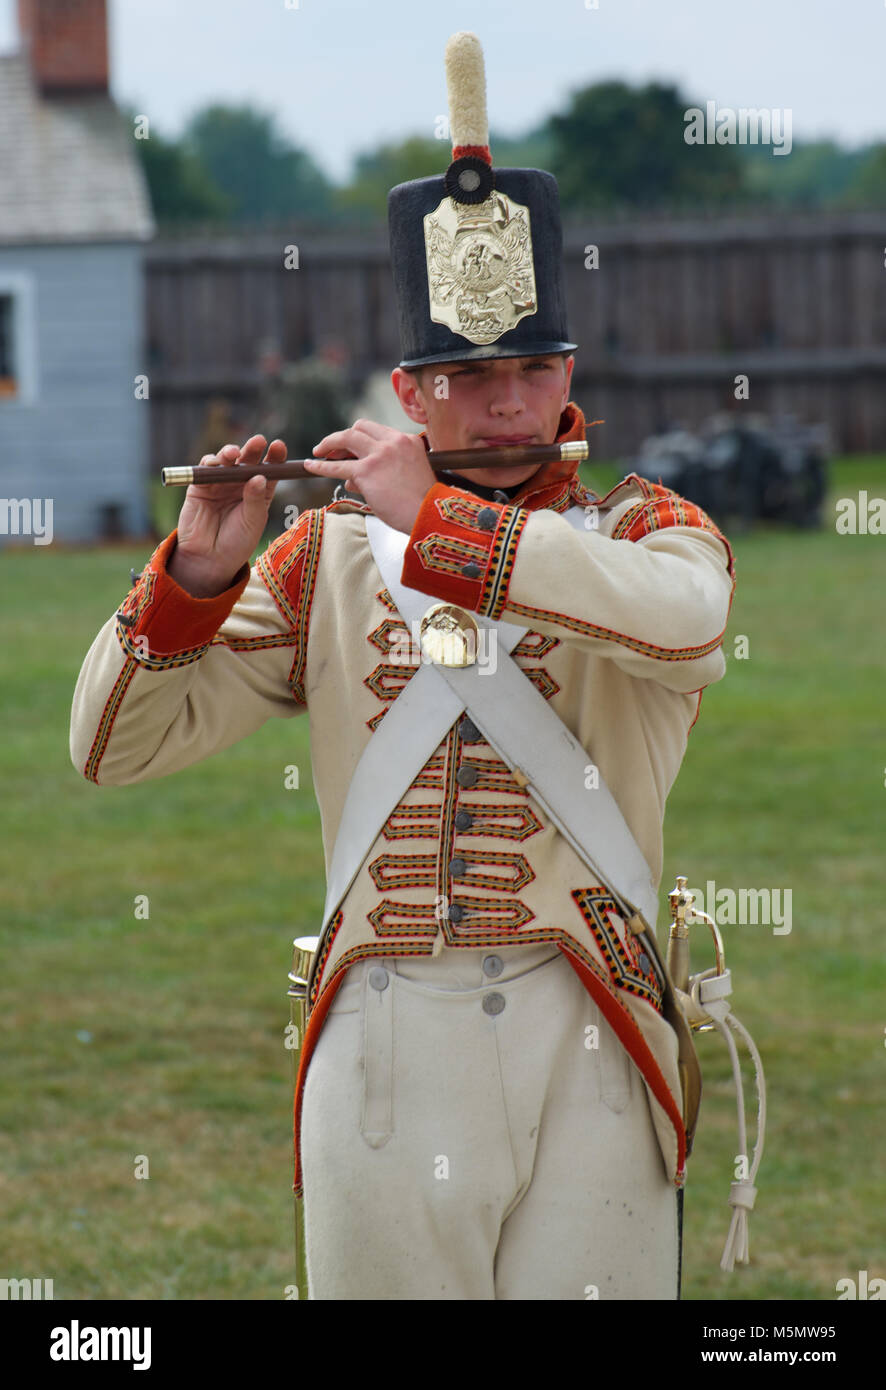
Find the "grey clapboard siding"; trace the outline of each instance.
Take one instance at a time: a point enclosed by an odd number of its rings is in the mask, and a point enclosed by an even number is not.
[[[150,401],[136,400],[134,378],[145,370],[142,247],[136,243],[96,245],[0,246],[0,285],[7,274],[28,276],[32,281],[38,393],[30,405],[0,398],[0,498],[53,497],[53,536],[60,541],[78,542],[98,539],[102,530],[102,508],[116,504],[123,529],[132,534],[148,533],[147,471]],[[0,535],[0,546],[11,538]]]

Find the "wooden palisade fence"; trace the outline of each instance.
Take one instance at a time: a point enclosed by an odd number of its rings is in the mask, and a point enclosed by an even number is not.
[[[670,422],[694,428],[716,409],[793,414],[803,423],[827,423],[836,448],[852,452],[886,447],[886,217],[865,213],[665,222],[657,221],[566,226],[564,260],[571,333],[579,345],[572,394],[590,418],[603,417],[605,426],[591,432],[592,457],[628,456],[646,436]],[[226,397],[244,418],[254,412],[261,375],[259,356],[263,341],[275,338],[286,361],[329,350],[345,356],[354,383],[373,370],[395,366],[400,354],[385,232],[360,235],[287,230],[226,237],[159,239],[145,251],[152,437],[151,470],[187,461],[181,453],[196,435],[211,397]],[[735,377],[749,377],[748,401],[735,400]]]

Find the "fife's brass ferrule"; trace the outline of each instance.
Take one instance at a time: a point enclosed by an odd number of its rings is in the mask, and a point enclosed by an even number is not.
[[[163,486],[190,484],[193,480],[193,466],[183,466],[179,467],[169,467],[161,469],[161,481]]]
[[[589,453],[589,447],[587,441],[579,441],[568,441],[560,445],[561,455],[561,461],[566,462],[571,462],[576,461],[581,462],[587,460]]]

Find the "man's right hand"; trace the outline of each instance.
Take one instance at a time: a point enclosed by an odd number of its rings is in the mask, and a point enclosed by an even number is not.
[[[276,484],[261,478],[251,478],[244,483],[190,484],[178,520],[176,547],[165,568],[171,578],[194,597],[212,597],[228,589],[259,543],[265,528]],[[241,448],[235,444],[225,445],[217,455],[206,455],[199,461],[203,466],[284,462],[287,456],[286,444],[278,439],[267,445],[263,435],[251,436]]]

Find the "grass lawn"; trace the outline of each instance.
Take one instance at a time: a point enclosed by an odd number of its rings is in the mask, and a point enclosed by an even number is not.
[[[2,939],[0,1111],[1,1277],[53,1278],[56,1299],[280,1299],[292,1277],[291,1056],[283,1046],[290,940],[315,931],[325,897],[319,820],[307,771],[299,791],[284,788],[284,765],[310,769],[307,719],[273,721],[243,743],[172,778],[125,788],[96,788],[80,778],[68,759],[68,722],[75,679],[86,650],[153,547],[136,543],[93,551],[30,547],[0,555],[2,582]],[[886,536],[838,536],[832,524],[836,497],[886,491],[886,459],[864,458],[834,464],[826,527],[817,533],[767,527],[736,539],[737,589],[726,642],[728,675],[706,692],[682,771],[668,805],[663,895],[680,871],[696,886],[791,889],[793,930],[781,936],[765,925],[724,928],[736,1009],[763,1051],[769,1090],[769,1129],[750,1234],[752,1264],[727,1277],[717,1267],[731,1212],[726,1203],[738,1143],[726,1048],[713,1033],[698,1039],[705,1080],[701,1120],[686,1191],[684,1298],[834,1299],[842,1277],[886,1276],[886,1205],[883,1185],[886,961],[882,886],[886,765],[884,716]],[[705,928],[695,927],[694,969],[712,963]],[[602,493],[616,472],[596,466],[585,476]],[[737,636],[748,637],[748,659],[733,655]],[[134,1178],[140,1154],[148,1159],[149,1179]],[[148,918],[135,916],[140,894],[148,896]]]

